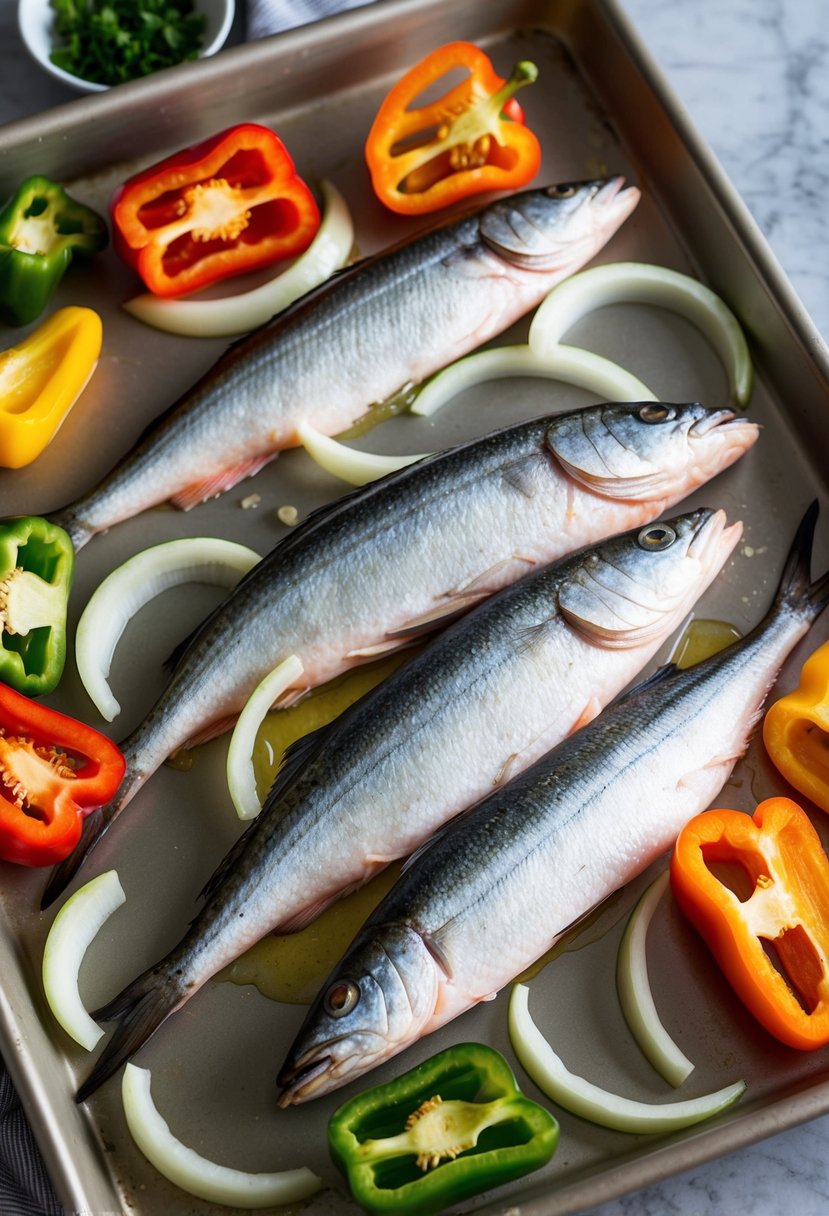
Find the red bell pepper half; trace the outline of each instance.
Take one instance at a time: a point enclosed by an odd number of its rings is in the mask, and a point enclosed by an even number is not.
[[[119,786],[125,770],[125,761],[118,747],[98,731],[0,684],[0,859],[28,866],[48,866],[67,857],[79,840],[83,817],[110,800]]]
[[[210,283],[301,254],[311,243],[320,225],[319,209],[308,186],[301,179],[287,150],[273,130],[257,124],[244,122],[178,152],[129,178],[116,192],[110,205],[116,251],[139,273],[150,291],[159,296],[172,297],[198,290]]]

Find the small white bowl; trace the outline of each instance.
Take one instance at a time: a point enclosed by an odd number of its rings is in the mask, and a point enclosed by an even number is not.
[[[85,80],[69,73],[52,63],[49,57],[54,48],[53,31],[54,12],[48,0],[18,0],[18,25],[21,37],[30,55],[49,74],[75,90],[83,92],[103,91],[111,86]],[[206,17],[204,44],[200,52],[200,57],[206,57],[220,50],[228,36],[235,14],[235,0],[196,0],[195,9]]]

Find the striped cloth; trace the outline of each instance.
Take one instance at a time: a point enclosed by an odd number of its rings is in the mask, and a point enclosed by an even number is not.
[[[55,1197],[41,1158],[9,1077],[4,1068],[0,1064],[0,1213],[4,1216],[63,1216],[63,1209]]]
[[[0,1216],[70,1216],[56,1198],[33,1136],[7,1072],[0,1059]],[[285,29],[306,24],[341,11],[362,6],[372,0],[247,0],[247,38],[254,40]]]

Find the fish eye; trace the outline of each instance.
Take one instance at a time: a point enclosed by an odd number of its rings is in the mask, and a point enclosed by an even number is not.
[[[324,997],[323,1005],[326,1013],[335,1018],[341,1017],[352,1011],[358,1003],[360,995],[360,988],[351,981],[338,981],[329,988]]]
[[[640,548],[647,551],[656,552],[664,550],[671,546],[676,541],[676,532],[672,527],[666,524],[654,524],[642,529],[637,538],[637,542]]]
[[[646,403],[638,410],[638,415],[641,421],[651,424],[664,422],[673,420],[676,416],[676,411],[674,407],[659,403]]]
[[[572,197],[576,194],[577,188],[576,184],[566,183],[550,186],[547,192],[550,197],[564,199]]]

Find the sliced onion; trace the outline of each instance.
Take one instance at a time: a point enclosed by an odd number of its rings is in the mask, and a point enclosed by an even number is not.
[[[511,995],[509,1009],[509,1032],[512,1046],[520,1062],[535,1084],[551,1099],[570,1112],[601,1126],[631,1133],[667,1133],[690,1125],[722,1112],[742,1095],[747,1086],[741,1081],[700,1097],[671,1103],[656,1104],[630,1099],[606,1090],[570,1072],[535,1025],[528,1010],[528,989],[526,985],[515,984]]]
[[[112,658],[117,644],[132,616],[158,594],[174,586],[189,582],[209,583],[230,589],[261,559],[255,551],[237,543],[216,538],[184,538],[153,546],[134,555],[105,578],[90,598],[78,622],[75,647],[76,664],[83,686],[105,720],[112,721],[122,708],[107,684]]]
[[[654,394],[637,378],[606,358],[578,348],[562,346],[550,355],[539,355],[527,346],[511,346],[478,352],[452,364],[427,382],[419,391],[410,412],[420,416],[431,416],[462,391],[488,380],[521,375],[557,379],[595,392],[603,400],[656,400]],[[366,452],[343,444],[321,433],[307,423],[297,426],[297,433],[308,454],[328,472],[355,486],[363,485],[425,458],[427,454],[389,456]]]
[[[323,215],[320,227],[311,245],[292,265],[262,285],[246,292],[217,299],[163,299],[150,293],[140,294],[122,305],[130,314],[147,324],[168,332],[189,336],[212,337],[233,336],[248,332],[265,323],[304,294],[321,284],[347,263],[354,240],[353,223],[346,203],[339,191],[328,181],[321,182],[323,201]]]
[[[115,870],[110,870],[93,879],[73,894],[64,904],[54,920],[45,943],[42,967],[42,980],[47,1001],[57,1021],[75,1041],[88,1050],[92,1050],[104,1033],[83,1006],[78,987],[79,971],[87,949],[104,923],[125,900],[125,895]]]
[[[525,345],[495,348],[475,353],[452,364],[432,378],[419,391],[410,412],[419,416],[430,416],[460,392],[488,380],[516,376],[535,376],[556,379],[595,392],[601,400],[634,401],[656,399],[653,393],[640,380],[612,361],[589,351],[569,346],[541,350]]]
[[[167,1179],[189,1193],[208,1202],[247,1208],[262,1208],[300,1202],[320,1189],[323,1181],[307,1167],[269,1173],[250,1173],[224,1166],[205,1158],[173,1136],[166,1121],[151,1100],[151,1072],[128,1062],[123,1075],[122,1096],[127,1125],[135,1143],[151,1164]]]
[[[303,665],[297,656],[292,655],[274,669],[261,681],[248,700],[232,732],[227,755],[227,776],[228,788],[239,818],[245,820],[255,818],[261,810],[261,803],[257,792],[252,757],[258,729],[271,707],[281,694],[294,685],[302,674]]]
[[[745,338],[736,317],[720,297],[697,280],[668,268],[647,263],[626,262],[599,266],[580,272],[554,287],[536,311],[528,335],[529,345],[539,354],[552,354],[569,328],[588,313],[600,307],[619,302],[637,302],[658,305],[680,314],[699,328],[712,344],[723,362],[734,398],[742,406],[746,406],[751,394],[753,374],[751,361]]]
[[[371,453],[352,448],[330,437],[326,436],[307,423],[301,423],[295,428],[303,446],[313,460],[328,472],[354,486],[361,486],[425,458],[425,454],[398,456],[389,456]]]
[[[617,958],[616,982],[621,1007],[630,1030],[647,1059],[666,1081],[676,1087],[682,1084],[694,1067],[667,1032],[658,1015],[648,977],[646,954],[647,933],[654,912],[669,883],[669,874],[666,870],[647,888],[631,914],[621,942]]]

